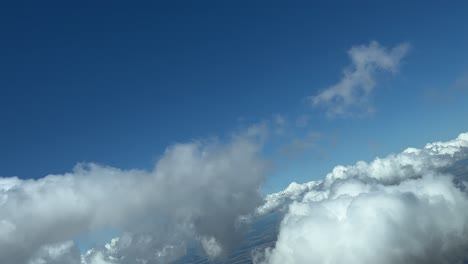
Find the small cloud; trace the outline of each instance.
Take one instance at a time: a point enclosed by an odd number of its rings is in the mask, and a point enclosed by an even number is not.
[[[275,114],[277,115],[273,115],[272,121],[272,125],[275,133],[279,135],[281,135],[285,133],[288,128],[288,122],[285,116],[284,116],[280,114]]]
[[[291,142],[284,145],[279,149],[279,153],[284,155],[293,156],[299,155],[309,150],[318,146],[318,142],[322,137],[321,133],[314,131],[312,131],[308,133],[303,137],[298,137],[294,138]]]
[[[404,43],[390,49],[380,45],[377,41],[373,41],[366,45],[354,46],[347,52],[351,60],[351,65],[347,67],[344,71],[342,79],[337,83],[325,89],[318,94],[307,98],[308,101],[315,107],[321,107],[325,109],[327,116],[332,117],[340,116],[343,117],[356,115],[365,115],[373,112],[374,108],[369,101],[376,84],[376,72],[387,72],[394,73],[398,72],[401,60],[405,57],[411,47],[408,43]]]
[[[210,237],[209,239],[205,237],[204,236],[201,240],[201,243],[203,248],[207,255],[210,259],[214,259],[218,257],[222,254],[222,249],[221,247],[214,237]]]
[[[468,92],[468,72],[456,79],[452,84],[447,87],[442,88],[438,89],[430,89],[426,90],[424,96],[428,104],[432,106],[437,105],[442,105],[451,103],[458,98],[463,98]]]
[[[273,116],[274,123],[277,125],[282,126],[286,124],[286,120],[284,116],[280,114],[277,114]]]
[[[455,81],[454,85],[455,89],[460,90],[467,91],[468,89],[468,73],[466,73],[460,77]]]

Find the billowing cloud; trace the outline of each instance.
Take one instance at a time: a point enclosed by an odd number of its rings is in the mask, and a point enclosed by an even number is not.
[[[25,180],[14,177],[0,178],[0,263],[8,264],[79,263],[89,264],[110,263],[163,263],[185,253],[185,249],[195,241],[199,241],[210,257],[217,257],[227,253],[241,236],[242,225],[238,218],[254,211],[261,201],[259,187],[263,180],[266,164],[258,155],[259,145],[247,137],[237,136],[225,144],[213,141],[177,144],[167,149],[152,171],[126,170],[90,163],[77,165],[72,172],[61,175],[51,175],[38,179]],[[82,261],[72,240],[79,235],[107,228],[122,231],[122,236],[104,247],[93,249],[84,256]]]
[[[295,201],[302,199],[305,194],[314,189],[321,184],[321,181],[314,181],[300,184],[293,182],[284,190],[277,193],[274,193],[266,196],[265,200],[263,205],[258,207],[256,211],[257,215],[265,215],[273,211],[277,210],[281,211],[285,209],[284,207]]]
[[[270,195],[261,210],[267,211],[286,202],[291,204],[281,224],[278,239],[274,248],[267,249],[262,255],[256,255],[255,259],[256,263],[282,264],[321,263],[339,264],[344,263],[462,263],[468,258],[468,200],[466,176],[459,176],[455,168],[468,166],[468,132],[451,141],[428,144],[422,149],[409,148],[399,154],[376,159],[369,163],[361,161],[352,166],[336,166],[323,181],[307,183],[303,185],[293,184],[286,190],[274,196]]]
[[[390,49],[386,48],[373,40],[369,45],[354,46],[347,52],[351,60],[351,65],[347,67],[344,71],[342,79],[337,83],[325,89],[318,94],[307,99],[315,106],[324,108],[328,116],[333,117],[337,116],[362,115],[373,111],[373,108],[369,101],[371,95],[376,85],[376,74],[379,72],[397,72],[402,58],[409,52],[409,44],[404,43]]]

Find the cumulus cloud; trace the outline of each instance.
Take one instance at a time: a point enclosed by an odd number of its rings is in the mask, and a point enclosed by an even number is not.
[[[463,133],[456,140],[427,144],[423,149],[409,148],[398,154],[376,159],[369,163],[361,161],[352,166],[337,166],[321,181],[308,183],[303,185],[293,184],[284,191],[268,198],[266,204],[259,210],[263,212],[280,204],[290,203],[288,211],[281,223],[278,239],[274,248],[267,249],[263,254],[254,256],[255,263],[286,264],[321,263],[462,263],[468,258],[468,195],[466,191],[466,177],[454,176],[454,168],[461,162],[466,162],[468,158],[468,133]]]
[[[214,141],[199,142],[173,145],[167,149],[152,171],[126,170],[90,163],[77,165],[72,172],[61,175],[51,175],[38,179],[25,180],[14,177],[0,178],[0,263],[8,264],[71,263],[95,264],[104,263],[165,263],[185,253],[185,249],[195,240],[201,242],[209,255],[215,257],[225,254],[234,246],[242,233],[242,225],[238,218],[254,211],[261,201],[259,187],[263,180],[266,167],[265,161],[258,157],[259,144],[245,136],[236,136],[229,142],[224,144]],[[102,229],[110,228],[122,231],[122,236],[103,247],[93,249],[81,257],[71,240],[84,233]]]
[[[256,213],[261,216],[261,215],[265,215],[271,212],[276,210],[283,211],[285,206],[288,206],[291,202],[296,201],[303,198],[304,195],[321,184],[321,181],[314,181],[300,184],[293,182],[284,190],[277,193],[270,194],[266,196],[264,200],[264,204],[260,206],[256,209]]]
[[[393,73],[397,72],[401,61],[409,51],[409,44],[404,43],[390,49],[380,45],[378,42],[373,41],[369,44],[352,47],[348,52],[352,64],[344,70],[342,78],[338,83],[325,89],[318,94],[308,98],[312,105],[318,107],[323,107],[329,117],[342,116],[347,116],[355,114],[363,115],[373,111],[373,108],[369,101],[372,93],[376,85],[376,74],[379,72],[389,72]]]

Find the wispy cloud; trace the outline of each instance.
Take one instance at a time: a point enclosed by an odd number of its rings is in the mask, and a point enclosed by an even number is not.
[[[323,137],[323,135],[318,132],[314,131],[309,131],[311,132],[306,133],[306,135],[301,137],[295,137],[289,141],[289,142],[283,145],[279,148],[279,153],[285,155],[289,156],[293,156],[300,155],[309,150],[314,148],[318,148],[319,142]]]
[[[465,73],[456,79],[452,84],[442,88],[436,89],[430,89],[426,90],[424,95],[426,102],[432,105],[438,105],[449,104],[458,99],[459,98],[465,98],[468,93],[468,73]]]
[[[325,89],[318,94],[307,98],[308,101],[315,107],[323,107],[328,117],[363,115],[373,112],[374,110],[370,100],[373,91],[376,86],[376,73],[380,71],[394,73],[398,71],[401,60],[405,57],[409,50],[410,46],[407,42],[396,46],[390,49],[380,45],[377,41],[373,41],[366,45],[354,46],[347,52],[351,60],[351,64],[344,70],[342,79],[337,83]]]

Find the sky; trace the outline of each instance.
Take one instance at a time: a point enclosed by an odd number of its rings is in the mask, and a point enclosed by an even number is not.
[[[15,2],[4,4],[1,13],[1,102],[0,166],[2,175],[36,178],[52,173],[66,173],[78,162],[94,162],[126,168],[150,169],[167,146],[173,143],[209,137],[224,137],[238,128],[280,115],[292,123],[301,115],[306,116],[307,125],[295,134],[313,132],[321,135],[320,143],[327,149],[326,154],[312,151],[299,155],[278,155],[273,147],[267,154],[276,156],[279,161],[274,174],[265,186],[266,192],[280,190],[294,178],[300,182],[320,177],[336,163],[350,163],[356,158],[367,158],[400,150],[409,143],[420,145],[431,140],[448,139],[467,129],[466,118],[468,106],[463,100],[468,84],[468,59],[467,5],[462,1],[443,6],[435,1],[418,1],[411,3],[360,1],[353,3],[334,1],[330,3],[299,1],[286,4],[279,1],[238,1],[232,2],[206,1],[195,3],[177,1],[170,4],[153,0],[134,4],[116,1],[67,3],[61,2]],[[371,100],[376,112],[365,117],[328,117],[319,109],[312,107],[305,99],[338,82],[350,61],[347,52],[353,46],[366,44],[375,41],[388,48],[407,42],[411,47],[396,73],[380,76]],[[293,169],[281,164],[284,159],[302,165]]]
[[[201,222],[211,223],[221,217],[228,219],[251,212],[260,203],[256,191],[267,194],[283,190],[292,182],[303,183],[321,179],[338,164],[346,165],[402,152],[407,147],[421,148],[428,142],[449,140],[468,130],[468,2],[455,0],[449,4],[433,1],[225,1],[144,1],[131,4],[125,1],[13,1],[3,4],[0,13],[0,188],[5,194],[15,186],[40,199],[37,208],[57,209],[75,222],[76,231],[60,218],[37,211],[44,224],[59,228],[48,242],[53,243],[68,238],[77,241],[82,250],[98,240],[109,240],[107,232],[129,231],[129,241],[136,241],[140,229],[130,224],[155,216],[146,211],[167,215],[162,224],[142,224],[141,230],[167,240],[155,240],[149,248],[159,248],[169,241],[188,241],[195,236],[208,254],[219,255],[222,248],[233,247],[237,240],[232,231],[216,224],[205,226]],[[109,189],[124,198],[129,191],[111,180],[115,176],[122,183],[140,191],[140,196],[130,201],[122,199],[118,208],[108,211]],[[42,254],[44,237],[38,232],[26,247],[36,254]],[[28,214],[13,214],[15,219],[0,215],[16,226],[25,227]],[[82,211],[69,213],[65,201],[88,206]],[[21,259],[0,250],[0,260],[26,261],[26,255]],[[181,185],[188,185],[173,194],[166,190]],[[56,202],[52,194],[63,195],[64,203]],[[177,226],[164,230],[165,222],[175,222]],[[32,203],[20,208],[33,214]],[[77,196],[70,198],[63,193],[65,189]],[[281,264],[281,253],[271,259]],[[223,210],[226,204],[232,205],[233,210]],[[258,201],[247,206],[246,201]],[[156,184],[155,191],[147,188]]]

